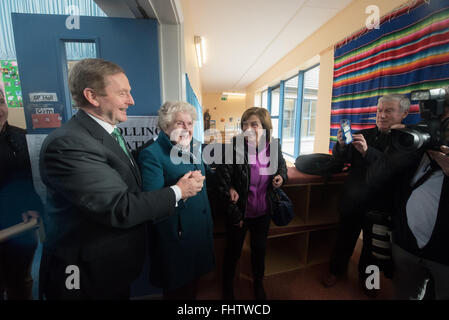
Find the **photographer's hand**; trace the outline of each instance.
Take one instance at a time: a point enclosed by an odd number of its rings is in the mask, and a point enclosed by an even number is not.
[[[337,133],[337,139],[340,146],[340,148],[345,148],[346,146],[341,129],[339,129]]]
[[[353,134],[353,138],[354,140],[352,143],[352,144],[356,150],[360,152],[363,157],[365,157],[366,154],[368,149],[368,146],[364,137],[362,134]]]
[[[434,159],[441,168],[446,176],[449,176],[449,147],[445,146],[441,146],[440,149],[442,151],[428,150],[428,152],[432,159]]]

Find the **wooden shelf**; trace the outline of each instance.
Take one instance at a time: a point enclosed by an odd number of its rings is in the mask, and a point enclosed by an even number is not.
[[[309,203],[309,199],[310,187],[306,185],[304,186],[291,186],[287,185],[281,188],[285,192],[292,202],[295,216],[299,218],[296,222],[302,221],[304,225],[306,220],[308,209]]]
[[[289,182],[283,189],[292,201],[295,215],[292,221],[288,226],[280,227],[271,224],[267,242],[266,276],[299,269],[307,266],[326,262],[330,260],[330,255],[336,239],[336,232],[339,221],[338,203],[345,176],[339,175],[334,179],[326,181],[320,177],[305,175],[297,172],[296,168],[289,168]],[[250,278],[250,273],[246,272],[244,276]],[[290,179],[291,174],[294,179]],[[242,264],[247,263],[242,260]]]
[[[337,232],[336,228],[331,228],[323,230],[313,231],[309,233],[309,244],[306,264],[311,265],[323,263],[329,261],[331,252],[335,243]]]
[[[267,252],[265,266],[265,274],[268,276],[285,272],[296,270],[305,266],[306,258],[306,250],[307,232],[295,235],[270,239],[267,244]]]
[[[306,225],[315,226],[323,225],[328,224],[337,224],[339,221],[339,216],[338,212],[332,211],[326,208],[317,208],[313,210],[312,210]]]
[[[305,224],[312,225],[320,225],[325,224],[338,223],[339,219],[338,206],[339,198],[342,187],[341,183],[335,184],[312,185],[310,191],[310,201],[307,219]]]
[[[283,233],[287,232],[288,229],[294,229],[293,232],[297,229],[306,225],[305,220],[300,217],[296,215],[295,215],[292,220],[289,224],[290,225],[282,227],[276,226],[272,221],[270,225],[269,235],[275,235],[279,233]]]
[[[293,220],[287,226],[279,227],[271,223],[268,235],[265,268],[265,275],[268,276],[300,269],[304,267],[329,261],[331,252],[335,242],[339,219],[338,204],[344,180],[347,175],[343,174],[336,175],[327,181],[319,176],[313,176],[300,173],[294,168],[288,168],[289,181],[282,188],[292,201],[294,212]],[[222,239],[221,245],[216,245],[215,249],[224,251],[225,229],[223,206],[220,206],[220,201],[216,200],[216,194],[212,191],[209,196],[213,211],[214,227],[214,237]],[[238,267],[237,273],[243,278],[252,279],[250,250],[249,243],[249,233],[247,233]]]
[[[265,275],[268,276],[290,271],[293,271],[304,267],[306,263],[306,251],[308,234],[305,232],[282,237],[270,238],[267,242],[267,251],[265,261]],[[240,272],[244,278],[252,278],[249,238],[246,238],[242,254],[240,268]]]

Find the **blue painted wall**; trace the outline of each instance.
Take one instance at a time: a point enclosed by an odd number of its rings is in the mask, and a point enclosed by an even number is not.
[[[92,17],[80,16],[80,29],[66,29],[66,20],[69,16],[57,15],[23,14],[11,13],[12,18],[17,57],[21,81],[27,127],[29,133],[49,133],[50,129],[40,129],[32,130],[30,110],[26,106],[30,104],[29,92],[56,92],[63,111],[63,123],[71,118],[71,109],[68,93],[64,41],[95,41],[97,48],[97,57],[115,62],[124,69],[130,81],[136,106],[129,108],[128,115],[156,115],[161,103],[160,72],[157,25],[157,20]]]

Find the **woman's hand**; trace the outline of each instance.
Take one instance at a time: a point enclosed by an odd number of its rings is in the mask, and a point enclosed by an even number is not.
[[[277,175],[273,178],[272,183],[272,184],[274,188],[278,188],[282,185],[283,181],[283,178],[279,175]]]
[[[234,204],[238,202],[239,196],[237,192],[234,188],[231,187],[229,191],[230,195],[230,199]],[[243,224],[243,220],[242,220],[238,223],[233,225],[241,228],[242,228]]]
[[[33,218],[39,218],[40,216],[38,212],[30,210],[30,211],[23,212],[22,215],[23,222],[27,222]]]
[[[230,199],[234,204],[237,203],[238,199],[239,199],[239,195],[235,189],[231,187],[229,191],[230,195]]]
[[[192,171],[192,176],[190,176],[198,181],[196,182],[200,182],[204,181],[205,177],[204,175],[203,177],[201,170],[195,170],[197,171]]]
[[[184,175],[176,184],[181,190],[182,198],[185,202],[188,198],[195,196],[198,192],[200,192],[203,187],[203,184],[205,177],[200,174],[196,172],[197,173],[190,171]]]
[[[241,228],[243,227],[243,220],[242,220],[238,223],[233,225],[238,227]]]

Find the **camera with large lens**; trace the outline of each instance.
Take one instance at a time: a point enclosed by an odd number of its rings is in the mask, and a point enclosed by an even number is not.
[[[444,88],[437,88],[435,89],[411,91],[411,101],[419,101],[419,105],[420,115],[423,120],[417,124],[408,126],[402,129],[391,129],[393,146],[400,151],[409,152],[415,151],[419,149],[435,149],[439,150],[440,145],[447,144],[447,127],[448,121],[440,122],[440,117],[444,112],[446,101],[449,97],[449,92]]]

